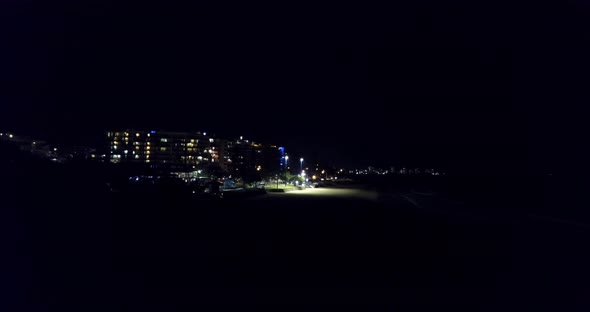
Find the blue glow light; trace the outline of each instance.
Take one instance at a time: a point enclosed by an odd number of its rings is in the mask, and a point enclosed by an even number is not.
[[[150,132],[151,134],[155,134],[157,132],[155,130],[151,130]]]

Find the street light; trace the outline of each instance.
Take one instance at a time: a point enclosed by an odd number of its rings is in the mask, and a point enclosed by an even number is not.
[[[288,161],[289,157],[287,154],[285,157],[285,168],[289,167],[288,166]]]
[[[303,161],[305,159],[301,158],[300,159],[300,168],[302,172],[303,170],[303,165],[302,167]]]

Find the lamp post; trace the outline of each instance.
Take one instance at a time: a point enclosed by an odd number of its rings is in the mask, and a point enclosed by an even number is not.
[[[285,169],[289,168],[288,167],[288,162],[289,156],[287,156],[289,155],[285,156]]]
[[[302,172],[303,170],[303,166],[302,168],[303,160],[305,159],[301,158],[300,159],[300,168]]]

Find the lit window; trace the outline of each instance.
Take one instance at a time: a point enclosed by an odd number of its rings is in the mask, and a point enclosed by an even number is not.
[[[164,142],[168,142],[168,139],[166,138],[161,138],[161,140],[159,141]]]
[[[113,149],[116,150],[117,148],[116,144],[115,146],[114,144]]]
[[[149,151],[151,147],[149,146],[147,146],[146,149],[147,150]]]
[[[147,158],[145,162],[148,163],[151,161],[148,159]]]
[[[150,137],[151,136],[149,132],[147,135],[147,137]]]
[[[162,147],[161,146],[160,151],[166,151],[166,147]]]
[[[127,154],[128,152],[128,150],[124,150],[124,153]]]
[[[13,135],[11,134],[9,134],[9,138],[13,138]]]
[[[124,135],[126,136],[129,136],[129,133],[127,132],[126,131]]]
[[[136,137],[139,137],[140,135],[140,133],[136,133]]]
[[[210,137],[209,142],[213,143],[211,142],[214,142],[214,140],[215,139],[211,138]]]
[[[135,159],[139,159],[139,155],[135,155]]]

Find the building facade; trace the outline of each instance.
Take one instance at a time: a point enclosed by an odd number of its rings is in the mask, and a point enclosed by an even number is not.
[[[256,171],[263,175],[272,172],[278,172],[281,168],[281,151],[278,146],[253,142],[242,137],[238,138],[240,139],[226,142],[225,150],[227,151],[226,157],[229,162],[227,162],[228,172],[234,173],[239,175],[239,171]],[[284,153],[284,148],[282,150]]]
[[[123,131],[112,131],[107,133],[107,138],[109,154],[109,163],[130,163],[145,164],[152,168],[180,171],[190,171],[197,170],[211,164],[218,164],[221,169],[229,174],[239,175],[240,171],[258,171],[262,173],[280,170],[282,162],[284,150],[272,145],[259,144],[242,138],[235,140],[222,139],[199,132],[140,131],[130,129]]]
[[[108,132],[107,136],[109,155],[109,161],[112,163],[141,163],[148,164],[153,168],[172,169],[182,171],[187,171],[209,163],[219,162],[219,152],[218,143],[215,138],[200,132],[193,133],[183,132],[149,131],[127,130],[126,131]]]

